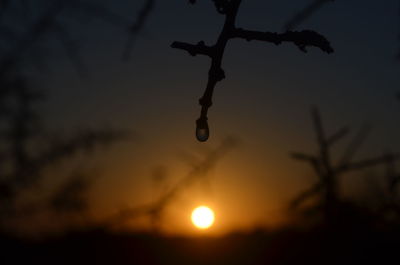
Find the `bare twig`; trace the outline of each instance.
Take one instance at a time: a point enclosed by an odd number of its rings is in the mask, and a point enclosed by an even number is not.
[[[208,46],[202,41],[196,45],[180,42],[174,42],[170,47],[184,50],[194,56],[199,54],[207,56],[211,58],[211,66],[208,75],[208,82],[203,96],[199,101],[202,108],[200,116],[196,123],[196,136],[199,141],[207,141],[209,137],[208,115],[208,110],[212,104],[212,98],[214,89],[217,83],[221,81],[225,78],[225,74],[222,68],[222,63],[223,57],[227,43],[232,39],[237,38],[249,41],[254,40],[262,41],[278,45],[284,42],[290,42],[296,45],[301,51],[306,52],[307,46],[314,46],[319,48],[323,51],[329,53],[333,52],[331,45],[324,37],[317,33],[309,30],[298,32],[288,31],[281,34],[269,32],[264,32],[254,31],[237,28],[235,24],[241,0],[213,0],[218,13],[225,15],[225,24],[219,37],[216,44],[212,46]],[[191,1],[193,4],[195,1]]]

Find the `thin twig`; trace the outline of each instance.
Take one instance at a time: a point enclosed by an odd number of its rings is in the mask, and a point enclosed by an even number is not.
[[[174,42],[170,47],[187,51],[190,55],[204,55],[211,58],[211,66],[208,75],[208,82],[204,93],[199,102],[201,106],[201,113],[196,122],[196,136],[199,141],[208,141],[209,135],[208,116],[207,118],[208,111],[212,104],[212,97],[216,84],[225,78],[225,73],[222,67],[222,62],[226,46],[229,41],[236,38],[243,39],[248,41],[255,40],[271,43],[278,45],[284,42],[290,42],[296,45],[301,51],[306,52],[307,46],[314,46],[319,48],[326,53],[332,53],[333,49],[327,39],[321,35],[313,31],[307,30],[299,32],[289,31],[281,34],[269,32],[262,32],[242,29],[235,26],[236,19],[240,5],[243,0],[213,0],[218,13],[225,15],[225,22],[221,33],[215,45],[209,47],[202,41],[196,45],[180,42]]]

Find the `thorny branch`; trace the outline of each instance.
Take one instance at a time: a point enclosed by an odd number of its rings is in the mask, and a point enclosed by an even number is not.
[[[217,83],[221,81],[225,78],[225,73],[222,67],[222,61],[226,46],[230,40],[235,38],[242,39],[249,41],[254,40],[262,41],[271,43],[278,45],[284,42],[290,42],[296,45],[301,51],[306,52],[306,47],[311,46],[317,47],[327,53],[332,53],[333,49],[327,39],[321,35],[313,31],[307,30],[299,32],[289,31],[281,34],[269,32],[263,32],[240,29],[236,27],[236,19],[240,5],[243,0],[213,0],[217,12],[225,16],[225,23],[221,33],[216,43],[212,46],[207,46],[202,40],[196,45],[180,42],[174,42],[170,47],[187,51],[190,55],[194,56],[199,54],[210,57],[211,61],[211,66],[208,75],[208,82],[204,93],[199,102],[201,106],[201,113],[199,118],[196,122],[196,136],[199,141],[207,141],[209,137],[208,115],[208,110],[212,104],[212,98],[214,89]],[[193,4],[197,1],[189,1]]]

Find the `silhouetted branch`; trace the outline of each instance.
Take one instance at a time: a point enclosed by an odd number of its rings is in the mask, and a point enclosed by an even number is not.
[[[313,107],[311,111],[311,115],[313,120],[314,128],[316,135],[317,139],[317,143],[324,148],[326,148],[327,141],[324,139],[326,138],[319,111],[316,107]]]
[[[314,31],[309,30],[299,31],[287,31],[284,33],[260,32],[258,31],[245,30],[239,28],[235,30],[234,35],[235,38],[240,38],[244,39],[248,41],[255,40],[267,42],[270,42],[276,45],[280,45],[284,42],[289,42],[295,44],[302,52],[307,52],[306,47],[311,46],[317,47],[328,54],[334,51],[329,42],[325,37],[321,35]]]
[[[40,137],[36,129],[33,124],[37,117],[33,109],[33,103],[43,95],[34,93],[27,83],[25,79],[20,76],[7,81],[3,79],[0,100],[4,101],[6,97],[15,101],[15,103],[11,108],[4,111],[2,120],[8,120],[1,135],[5,151],[0,153],[0,166],[11,165],[10,169],[5,172],[0,167],[0,197],[1,201],[0,208],[0,220],[6,215],[11,217],[14,213],[14,206],[13,202],[21,191],[28,189],[43,179],[45,170],[67,159],[71,159],[81,151],[92,152],[101,145],[108,145],[114,143],[119,140],[124,140],[130,136],[127,131],[107,130],[86,130],[81,132],[74,136],[67,138],[45,139],[48,144],[47,148],[42,148],[34,145]],[[73,192],[77,193],[77,187],[83,193],[83,180],[71,181],[65,188],[63,192],[59,191],[61,197],[55,198],[53,206],[64,204],[62,207],[67,207],[68,204],[77,206],[78,198],[73,202],[75,195],[71,194],[72,197],[66,197],[68,192]],[[61,196],[65,199],[63,202]]]
[[[319,157],[318,161],[320,162],[320,164],[319,168],[324,169],[319,172],[323,174],[320,177],[322,181],[326,181],[332,173],[333,170],[331,164],[331,157],[330,157],[328,141],[326,140],[326,136],[322,122],[319,111],[315,106],[311,111],[311,115],[313,120],[315,132],[317,138],[317,142],[319,146]],[[325,178],[325,180],[322,179]]]
[[[338,164],[334,164],[331,158],[331,150],[332,144],[342,139],[348,132],[347,127],[344,127],[331,136],[327,138],[319,112],[317,108],[313,108],[311,114],[314,126],[316,137],[316,141],[319,147],[319,152],[317,156],[300,153],[291,153],[292,158],[310,163],[319,179],[319,182],[308,190],[300,193],[290,204],[291,208],[295,208],[311,196],[321,192],[322,203],[324,212],[325,221],[330,222],[335,216],[336,210],[339,204],[338,183],[339,176],[354,170],[359,170],[385,163],[390,159],[391,161],[400,160],[400,155],[396,154],[380,156],[374,158],[363,160],[356,162],[351,161],[356,152],[364,141],[369,131],[369,127],[365,125],[349,144]]]
[[[286,22],[283,28],[285,31],[289,31],[294,29],[301,25],[304,21],[308,19],[321,9],[324,6],[330,2],[334,2],[336,0],[313,0],[312,2],[303,9],[294,15],[291,19]],[[400,60],[400,50],[396,57],[397,60]],[[399,17],[400,15],[400,6],[399,8]],[[400,39],[400,35],[399,33],[399,37]]]
[[[88,18],[98,18],[125,29],[129,29],[130,21],[92,1],[74,0],[37,1],[33,7],[26,0],[11,1],[0,0],[0,36],[2,40],[2,50],[0,56],[0,120],[1,124],[0,171],[0,231],[6,217],[19,217],[22,212],[17,203],[23,192],[32,191],[36,184],[40,184],[48,174],[47,170],[73,158],[80,154],[94,152],[100,145],[108,145],[120,140],[125,140],[131,135],[127,132],[109,129],[97,130],[85,130],[69,137],[62,137],[58,133],[56,137],[51,137],[38,126],[40,118],[35,109],[34,103],[43,96],[32,89],[32,85],[24,75],[25,65],[20,63],[31,57],[39,62],[45,63],[45,54],[37,51],[36,46],[54,35],[59,39],[69,58],[76,66],[81,74],[84,70],[79,51],[79,43],[74,41],[72,30],[77,30],[64,19],[77,18],[82,14]],[[78,172],[56,191],[45,206],[58,213],[79,212],[86,210],[88,202],[86,193],[92,181]],[[29,214],[44,209],[40,207],[30,210]],[[28,54],[31,48],[35,48],[35,53]],[[41,137],[47,137],[44,144]]]
[[[372,128],[368,125],[364,125],[355,136],[346,149],[341,159],[339,164],[342,165],[347,164],[345,163],[350,163],[353,157],[365,141],[371,129]]]
[[[20,78],[16,78],[9,84],[17,103],[15,109],[10,110],[9,130],[7,133],[7,140],[9,141],[10,149],[10,157],[14,172],[15,172],[14,181],[23,181],[23,177],[21,171],[25,169],[30,160],[29,147],[29,142],[32,136],[34,135],[33,124],[37,117],[36,113],[33,109],[33,103],[39,99],[40,99],[41,95],[32,91],[28,86],[26,80],[21,77]]]
[[[211,106],[213,93],[216,84],[225,78],[225,74],[222,68],[222,61],[226,45],[232,38],[238,38],[248,40],[256,40],[273,43],[277,45],[283,42],[290,42],[294,44],[301,50],[306,53],[306,46],[313,46],[318,47],[323,51],[329,53],[334,52],[328,41],[321,35],[313,31],[308,30],[300,32],[295,32],[289,31],[281,34],[268,32],[263,32],[240,29],[236,27],[236,18],[242,0],[213,0],[217,11],[225,16],[225,22],[221,33],[215,45],[211,46],[207,46],[201,41],[196,45],[179,42],[172,43],[171,47],[184,50],[193,56],[198,54],[210,56],[211,60],[211,66],[208,75],[208,82],[204,93],[199,102],[201,106],[201,113],[199,118],[196,122],[196,136],[199,141],[207,141],[209,137],[208,115],[208,110]],[[192,4],[196,1],[190,1]]]
[[[291,156],[294,159],[302,161],[309,162],[311,166],[314,170],[317,175],[320,176],[322,175],[322,171],[319,159],[315,156],[299,153],[292,153]]]
[[[174,42],[171,46],[172,48],[179,49],[187,51],[190,55],[195,56],[200,54],[201,55],[205,55],[212,58],[214,53],[214,48],[212,47],[206,46],[204,42],[202,41],[195,45],[194,45],[182,42]]]
[[[128,135],[126,132],[110,130],[85,131],[73,137],[50,141],[48,148],[41,152],[36,149],[33,155],[31,144],[35,141],[37,131],[33,124],[37,119],[37,115],[34,110],[33,105],[37,100],[43,97],[41,94],[33,92],[23,77],[19,77],[9,78],[10,80],[3,79],[0,99],[5,102],[7,97],[14,100],[14,106],[4,110],[2,120],[7,119],[7,126],[4,127],[3,138],[7,147],[7,153],[2,155],[0,162],[12,164],[12,171],[6,176],[1,176],[10,181],[10,188],[15,190],[32,185],[40,178],[43,171],[47,166],[53,165],[65,158],[70,158],[81,150],[91,151],[100,144],[109,144],[119,140],[125,139]]]
[[[338,141],[343,138],[349,133],[349,129],[347,127],[343,127],[334,134],[328,139],[327,140],[328,145],[332,145]]]

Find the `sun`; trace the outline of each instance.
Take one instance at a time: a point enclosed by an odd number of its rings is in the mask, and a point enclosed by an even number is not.
[[[206,206],[199,206],[193,210],[192,215],[191,213],[191,218],[193,225],[199,229],[206,229],[210,228],[213,224],[215,219],[215,216],[213,210]]]

